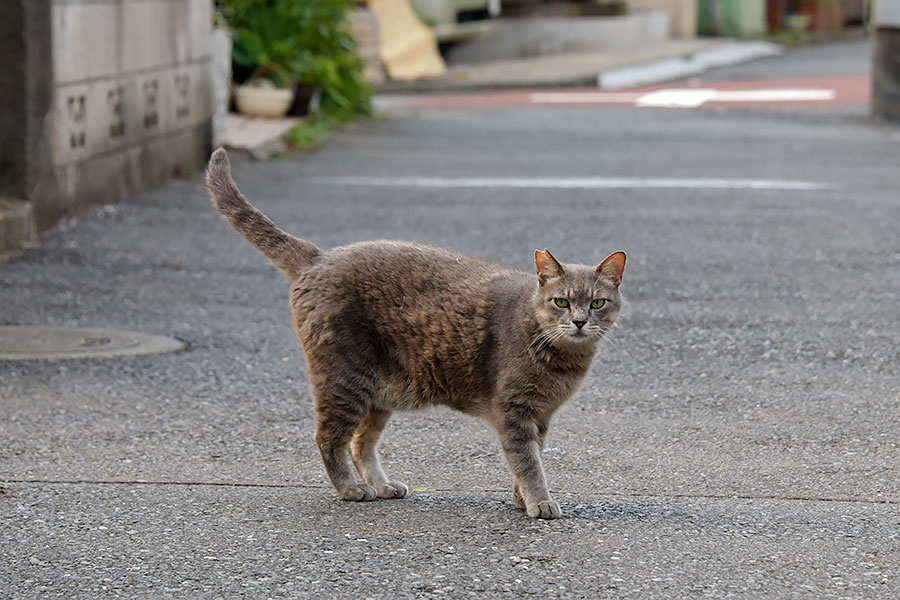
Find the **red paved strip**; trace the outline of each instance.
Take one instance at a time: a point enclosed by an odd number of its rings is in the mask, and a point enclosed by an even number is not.
[[[516,91],[492,92],[477,92],[441,95],[404,96],[393,100],[392,103],[409,107],[446,108],[481,107],[531,105],[529,98],[531,93],[539,90],[514,90]]]
[[[634,106],[634,101],[627,97],[631,94],[645,94],[661,90],[705,88],[727,91],[777,89],[823,89],[834,90],[835,96],[832,100],[804,101],[707,102],[702,106],[732,106],[739,107],[769,105],[806,105],[867,106],[871,101],[871,77],[867,75],[841,76],[714,82],[700,82],[689,84],[670,84],[606,91],[593,88],[535,89],[402,97],[392,100],[398,104],[410,107],[447,108],[521,106],[561,106],[557,103],[534,103],[531,98],[531,94],[583,94],[587,93],[609,95],[605,100],[563,104],[567,106]]]

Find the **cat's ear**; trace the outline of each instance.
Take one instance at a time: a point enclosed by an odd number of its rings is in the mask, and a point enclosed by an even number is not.
[[[543,285],[549,279],[561,277],[565,272],[562,266],[549,251],[546,247],[543,251],[539,250],[535,250],[535,260],[539,282]]]
[[[612,280],[617,287],[620,285],[625,267],[626,259],[626,253],[619,251],[610,255],[600,263],[596,269],[596,273],[598,277],[603,277]]]

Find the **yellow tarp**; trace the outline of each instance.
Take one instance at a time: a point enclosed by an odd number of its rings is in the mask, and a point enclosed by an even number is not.
[[[409,0],[368,0],[368,6],[379,16],[381,45],[380,57],[390,78],[400,80],[410,80],[424,77],[440,75],[446,72],[446,66],[437,49],[437,42],[434,32],[420,21],[410,5]]]

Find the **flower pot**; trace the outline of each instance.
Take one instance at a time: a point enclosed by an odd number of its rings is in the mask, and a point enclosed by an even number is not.
[[[249,84],[235,87],[235,100],[238,110],[243,114],[252,116],[273,117],[284,117],[290,107],[293,100],[293,90],[274,87],[265,87]]]

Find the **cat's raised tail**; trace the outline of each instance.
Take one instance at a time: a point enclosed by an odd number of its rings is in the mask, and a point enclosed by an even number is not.
[[[236,186],[230,174],[230,164],[226,151],[220,147],[211,156],[207,172],[207,187],[214,205],[224,215],[231,225],[289,277],[295,279],[318,259],[322,252],[313,244],[288,234],[276,226],[274,222],[249,203]]]

